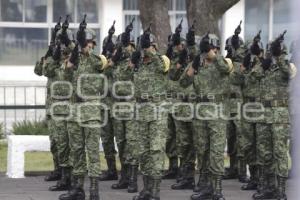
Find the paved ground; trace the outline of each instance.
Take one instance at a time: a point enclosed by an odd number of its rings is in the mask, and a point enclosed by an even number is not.
[[[52,182],[48,183],[43,181],[43,176],[30,177],[23,179],[9,179],[2,174],[0,174],[0,200],[56,200],[61,193],[62,192],[50,192],[46,189],[54,183]],[[239,190],[240,184],[235,181],[224,181],[224,193],[226,197],[226,200],[251,200],[252,192],[243,192]],[[114,182],[100,182],[100,189],[102,196],[102,200],[131,200],[134,194],[128,194],[125,190],[115,191],[111,190],[110,185]],[[181,191],[174,191],[169,189],[169,186],[174,182],[170,181],[163,181],[162,185],[161,194],[161,200],[189,200],[189,196],[191,195],[192,191],[187,190]],[[292,199],[297,200],[300,198],[294,198],[290,194],[289,199],[290,200]],[[138,180],[141,182],[141,179]]]

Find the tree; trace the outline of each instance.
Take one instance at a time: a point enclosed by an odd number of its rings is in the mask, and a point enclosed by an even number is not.
[[[196,18],[196,34],[201,35],[203,35],[209,31],[218,35],[220,35],[219,21],[225,12],[238,2],[240,1],[238,0],[225,0],[227,1],[221,0],[186,0],[186,6],[188,23],[191,24]]]
[[[168,0],[157,0],[153,1],[149,0],[140,0],[138,1],[139,5],[140,17],[143,29],[147,28],[151,22],[152,24],[152,31],[155,36],[156,36],[159,47],[163,54],[167,47],[167,40],[168,36],[171,32],[171,29],[169,21],[168,8]]]

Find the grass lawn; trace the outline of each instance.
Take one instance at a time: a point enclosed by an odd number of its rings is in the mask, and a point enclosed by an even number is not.
[[[53,169],[53,165],[52,156],[50,152],[29,152],[25,153],[25,171],[49,171]],[[6,172],[7,160],[7,143],[3,142],[0,142],[0,172]],[[104,158],[104,154],[102,152],[100,155],[101,164],[101,168],[102,170],[106,170],[107,166],[106,167],[106,162]],[[229,162],[229,160],[226,156],[225,162],[225,166],[228,166]],[[165,166],[166,169],[168,166],[168,159],[166,159]],[[120,169],[120,164],[118,160],[117,163],[117,168]]]

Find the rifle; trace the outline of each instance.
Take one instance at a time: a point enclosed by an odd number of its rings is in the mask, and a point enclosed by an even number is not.
[[[108,32],[108,35],[106,43],[104,47],[103,48],[102,54],[109,58],[110,58],[112,53],[113,53],[114,47],[114,45],[112,41],[112,36],[114,35],[115,31],[115,22],[117,21],[114,21],[112,26],[111,27]]]
[[[240,23],[236,29],[235,30],[234,35],[233,35],[231,40],[231,44],[235,50],[239,48],[240,46],[240,41],[239,34],[240,34],[242,29],[241,28],[242,21],[240,21]]]
[[[66,18],[63,24],[62,25],[62,29],[61,40],[64,45],[65,43],[65,46],[68,46],[70,43],[71,42],[68,36],[67,30],[69,27],[69,15],[66,15]]]
[[[135,20],[135,18],[133,18],[130,24],[126,26],[125,32],[123,33],[122,33],[121,37],[121,41],[124,46],[128,46],[130,42],[130,34],[133,29],[133,23]]]
[[[52,57],[54,61],[59,61],[61,58],[61,45],[60,41],[57,41],[56,46],[54,49],[53,56]]]
[[[182,26],[183,20],[182,18],[178,26],[176,27],[175,32],[172,37],[173,46],[179,45],[180,43],[180,35],[182,30]]]
[[[261,29],[255,37],[254,36],[253,42],[250,48],[251,54],[254,55],[259,56],[261,53],[261,48],[263,47],[260,47],[261,37]]]
[[[52,31],[51,35],[51,39],[50,44],[48,50],[45,55],[44,58],[45,59],[46,59],[51,56],[53,55],[53,53],[55,45],[55,40],[57,32],[61,29],[61,18],[60,16],[59,20]]]
[[[187,34],[186,35],[187,44],[188,46],[192,46],[195,45],[195,26],[196,20],[194,20],[190,28],[189,29]]]
[[[83,48],[86,46],[86,35],[85,30],[87,26],[86,19],[87,15],[85,14],[83,19],[79,26],[79,30],[78,30],[76,38],[78,42],[82,49]]]
[[[75,67],[76,70],[78,68],[79,60],[79,44],[80,43],[76,42],[75,46],[71,54],[71,56],[69,60],[69,62],[71,62]]]
[[[283,50],[282,44],[284,41],[284,37],[287,32],[286,29],[282,34],[278,35],[280,36],[276,38],[271,44],[271,52],[273,56],[277,57],[281,55],[282,54],[282,50]]]
[[[152,24],[151,22],[147,29],[145,29],[143,33],[140,37],[140,46],[141,48],[136,51],[132,54],[131,61],[134,65],[134,71],[137,72],[139,68],[141,60],[144,58],[144,53],[143,49],[146,49],[150,47],[151,45],[151,34],[152,30],[151,29]]]

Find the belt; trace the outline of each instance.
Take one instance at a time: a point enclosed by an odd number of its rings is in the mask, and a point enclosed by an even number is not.
[[[262,104],[266,107],[288,107],[288,100],[273,100],[269,101],[263,101]]]

